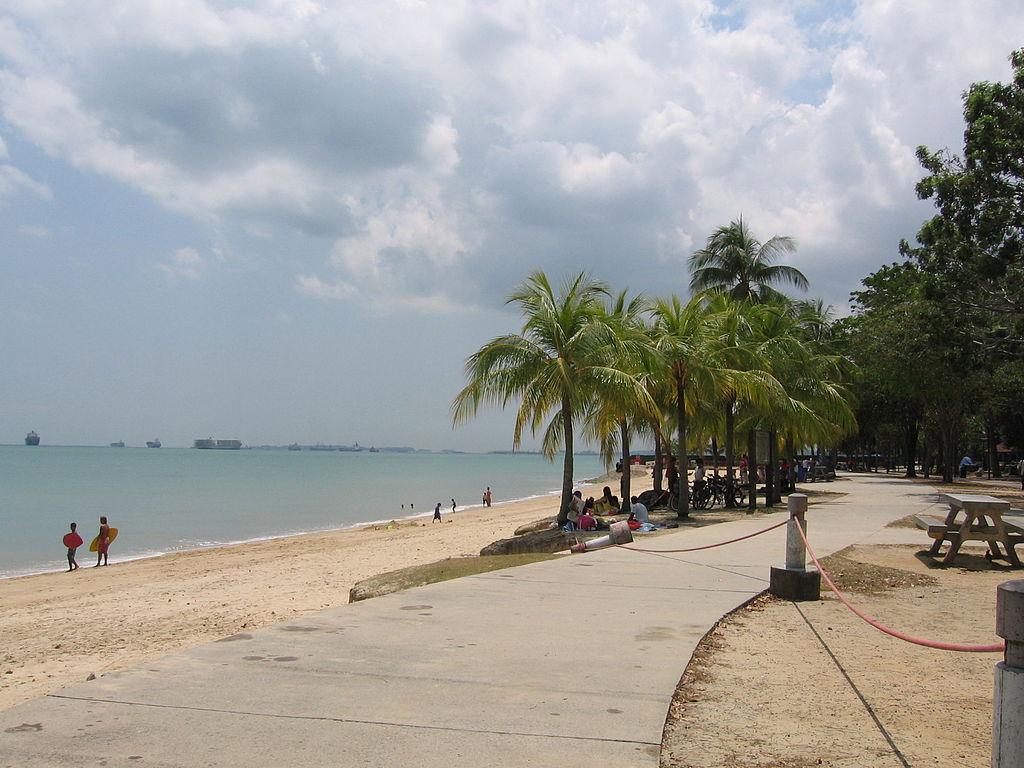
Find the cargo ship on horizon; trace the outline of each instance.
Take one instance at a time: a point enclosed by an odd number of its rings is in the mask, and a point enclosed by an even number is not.
[[[40,443],[40,438],[38,434],[33,430],[28,433],[25,438],[25,446],[38,446]]]
[[[208,438],[204,439],[195,439],[193,447],[197,449],[232,450],[239,450],[242,444],[240,440],[234,439],[219,439]]]

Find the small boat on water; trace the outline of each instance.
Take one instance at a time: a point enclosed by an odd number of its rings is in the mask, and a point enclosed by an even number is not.
[[[40,443],[40,438],[38,434],[33,430],[28,433],[25,438],[25,446],[38,446]]]
[[[196,439],[194,442],[194,448],[199,449],[230,450],[236,450],[240,449],[242,444],[240,440],[234,439],[219,439],[208,438],[204,439]]]
[[[161,442],[159,438],[155,439],[155,440],[146,442],[146,448],[161,448]]]
[[[371,446],[368,452],[371,453],[379,453],[379,449],[377,449],[373,446]]]
[[[117,442],[112,442],[110,443],[110,447],[115,448],[122,448],[126,447],[124,441],[115,441]]]
[[[288,446],[288,450],[291,451],[302,451],[301,446],[297,443],[293,443]]]

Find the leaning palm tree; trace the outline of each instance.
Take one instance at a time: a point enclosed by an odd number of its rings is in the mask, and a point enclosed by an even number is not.
[[[690,258],[691,279],[690,286],[692,291],[713,290],[727,293],[737,300],[759,302],[770,301],[781,295],[774,286],[788,284],[802,290],[808,289],[808,280],[796,267],[774,263],[783,255],[794,252],[796,247],[793,238],[786,236],[774,236],[762,244],[751,232],[741,216],[738,220],[716,230],[707,240],[705,247],[695,252]]]
[[[571,497],[573,474],[573,440],[576,421],[587,409],[596,391],[617,386],[628,389],[640,386],[630,376],[607,364],[607,353],[612,334],[603,320],[601,300],[609,294],[606,286],[583,273],[565,281],[556,294],[543,271],[536,271],[509,296],[506,303],[518,306],[525,320],[520,333],[501,336],[490,341],[467,359],[465,367],[468,382],[452,402],[453,423],[458,424],[474,416],[482,403],[492,403],[505,407],[515,400],[519,402],[513,436],[513,447],[520,447],[524,429],[529,428],[534,435],[543,427],[541,451],[549,460],[564,446],[563,478],[559,520],[564,521]]]

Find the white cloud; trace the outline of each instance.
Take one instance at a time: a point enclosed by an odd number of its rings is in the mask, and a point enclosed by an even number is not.
[[[598,0],[558,4],[497,2],[316,4],[258,0],[242,8],[195,0],[182,3],[15,0],[0,20],[0,115],[22,139],[86,172],[117,179],[168,207],[228,232],[233,224],[272,243],[298,234],[320,241],[297,259],[295,288],[305,296],[439,311],[497,298],[534,266],[559,271],[582,267],[647,290],[681,290],[686,277],[665,281],[667,264],[678,263],[714,229],[742,212],[760,235],[794,234],[802,245],[796,259],[831,301],[842,297],[864,273],[895,256],[896,240],[913,234],[928,208],[914,199],[916,144],[957,147],[961,136],[959,93],[974,80],[1008,78],[1007,57],[1024,25],[1024,7],[1013,1],[861,0],[846,8],[796,1],[752,0],[720,7],[710,0]],[[49,200],[53,193],[12,163],[0,166],[0,200],[25,192]],[[196,279],[205,267],[170,258],[160,268],[177,277]]]
[[[204,266],[204,261],[196,249],[189,247],[176,249],[168,260],[157,265],[160,270],[171,277],[191,280],[195,280],[201,277]]]
[[[346,300],[354,298],[358,292],[354,286],[341,282],[328,283],[315,276],[299,275],[296,280],[296,287],[299,292],[311,297],[322,300]]]
[[[46,226],[32,225],[20,225],[18,228],[18,232],[26,236],[39,239],[49,238],[51,235],[51,231]]]

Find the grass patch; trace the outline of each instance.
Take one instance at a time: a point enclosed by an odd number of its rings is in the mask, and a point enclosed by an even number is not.
[[[350,602],[355,602],[429,584],[547,560],[554,559],[558,555],[543,553],[528,553],[524,554],[448,558],[430,564],[409,567],[381,574],[358,582],[350,591]]]

